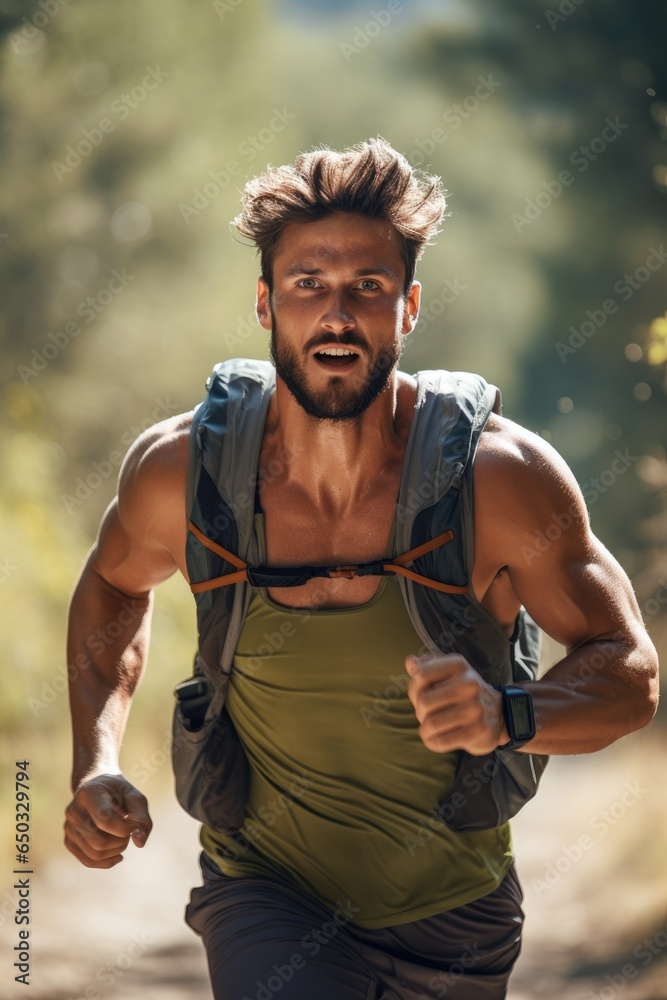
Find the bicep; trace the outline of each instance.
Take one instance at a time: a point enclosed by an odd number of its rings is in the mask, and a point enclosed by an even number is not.
[[[509,566],[510,579],[515,593],[528,612],[545,632],[569,651],[595,638],[628,639],[639,628],[643,629],[640,612],[629,580],[618,562],[599,540],[589,532],[578,537],[575,532],[565,541],[556,540],[542,559],[527,563],[520,554]]]
[[[172,575],[178,567],[173,554],[166,548],[147,535],[139,534],[135,529],[131,515],[122,518],[119,511],[119,500],[117,496],[107,509],[100,526],[98,537],[89,557],[89,566],[112,586],[123,593],[132,596],[144,596],[155,586]]]
[[[546,442],[514,424],[515,439],[507,447],[504,454],[498,453],[486,465],[487,478],[496,485],[490,494],[500,509],[502,558],[507,567],[513,589],[521,603],[544,631],[569,650],[595,638],[628,638],[644,630],[641,614],[630,582],[623,568],[591,530],[584,498],[573,474],[562,457]]]

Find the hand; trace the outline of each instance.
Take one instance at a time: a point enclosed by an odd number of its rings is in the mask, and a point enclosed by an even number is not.
[[[503,718],[501,693],[487,683],[465,658],[459,655],[427,654],[423,656],[409,655],[404,662],[411,679],[407,692],[419,722],[419,734],[425,746],[432,751],[443,753],[461,749],[473,755],[483,756],[509,740]]]
[[[107,869],[113,867],[123,860],[122,853],[127,847],[131,838],[136,847],[143,847],[152,829],[146,797],[127,781],[121,773],[97,775],[84,780],[79,786],[65,812],[65,845],[85,867]]]

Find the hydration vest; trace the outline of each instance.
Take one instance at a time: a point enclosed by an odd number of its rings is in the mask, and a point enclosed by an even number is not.
[[[410,620],[424,646],[415,653],[459,653],[493,686],[534,680],[539,662],[541,631],[522,607],[510,638],[475,598],[470,580],[474,555],[471,459],[489,413],[502,413],[501,392],[477,374],[439,370],[418,372],[415,408],[405,456],[397,508],[395,538],[397,557],[351,566],[258,567],[259,554],[253,530],[259,458],[270,398],[275,385],[275,368],[267,361],[235,358],[216,365],[206,384],[207,398],[195,409],[191,428],[186,497],[188,528],[185,559],[197,607],[198,642],[193,679],[178,687],[192,690],[201,713],[194,725],[187,696],[179,699],[174,709],[172,753],[177,800],[189,814],[212,828],[228,834],[240,830],[249,793],[250,771],[247,756],[224,703],[238,638],[252,597],[251,587],[298,586],[314,576],[397,575]],[[512,817],[535,793],[548,756],[500,749],[481,757],[459,750],[454,786],[438,805],[448,827],[461,832],[499,827]]]

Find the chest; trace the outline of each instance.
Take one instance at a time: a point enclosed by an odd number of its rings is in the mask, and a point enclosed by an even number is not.
[[[271,565],[291,566],[306,565],[350,565],[376,560],[393,554],[393,539],[396,505],[400,483],[400,474],[387,483],[386,489],[377,494],[371,492],[347,514],[336,513],[326,501],[317,506],[292,489],[269,484],[260,490],[266,564]],[[277,603],[296,608],[335,608],[359,606],[373,600],[383,577],[370,575],[347,578],[316,578],[299,587],[267,587],[267,595]]]
[[[260,491],[264,528],[264,558],[267,565],[279,566],[356,564],[395,555],[394,539],[396,508],[400,479],[400,475],[384,493],[359,505],[358,517],[337,518],[283,488],[267,486]],[[268,587],[267,595],[274,603],[293,608],[327,609],[358,607],[374,600],[383,578],[379,576],[362,576],[349,579],[316,578],[299,587]],[[496,620],[506,634],[511,636],[521,603],[514,592],[507,567],[498,567],[478,545],[476,536],[471,583],[474,597]],[[484,517],[484,505],[477,503],[478,516]]]
[[[262,480],[259,493],[263,516],[265,560],[268,565],[347,565],[375,560],[395,554],[394,539],[396,508],[401,476],[399,467],[379,492],[372,492],[347,516],[337,515],[325,504],[318,506],[288,488]],[[363,576],[351,578],[315,578],[301,587],[267,587],[267,596],[276,603],[292,608],[329,609],[358,607],[371,601],[376,595],[383,577],[379,576]],[[506,567],[497,567],[477,545],[477,539],[482,533],[477,531],[471,584],[475,597],[498,622],[507,635],[511,635],[520,604],[512,587]],[[476,504],[477,516],[486,519],[493,517],[493,507],[482,502]]]

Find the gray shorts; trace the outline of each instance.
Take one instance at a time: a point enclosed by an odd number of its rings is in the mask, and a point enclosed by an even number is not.
[[[267,877],[228,877],[202,852],[200,862],[204,884],[193,889],[185,914],[186,923],[204,939],[215,1000],[417,1000],[504,1000],[510,974],[521,950],[523,894],[513,864],[498,889],[475,901],[427,918],[380,929],[366,929],[354,926],[351,900],[340,900],[334,911],[289,884]]]

